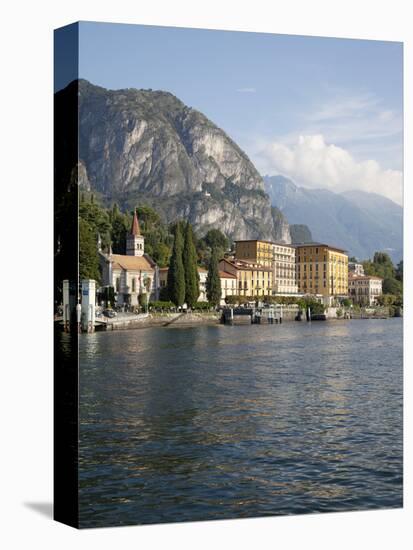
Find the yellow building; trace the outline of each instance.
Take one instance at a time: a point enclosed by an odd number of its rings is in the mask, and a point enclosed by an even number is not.
[[[242,241],[235,241],[235,258],[238,260],[244,260],[248,262],[263,265],[261,266],[272,267],[273,257],[273,243],[269,241],[259,240],[244,240]]]
[[[321,243],[307,243],[305,244],[295,245],[296,249],[296,271],[298,287],[299,292],[306,294],[319,294],[325,297],[348,296],[348,257],[344,250]]]
[[[235,259],[257,264],[261,266],[272,268],[272,290],[274,294],[297,294],[298,288],[296,278],[296,272],[295,247],[284,243],[261,240],[246,240],[235,242]]]
[[[233,275],[236,279],[236,294],[240,296],[268,296],[272,295],[273,279],[272,281],[273,272],[272,267],[237,259],[231,259],[224,258],[219,263],[219,270]]]

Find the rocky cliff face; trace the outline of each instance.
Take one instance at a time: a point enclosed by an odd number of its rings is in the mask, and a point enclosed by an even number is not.
[[[201,234],[211,228],[218,228],[234,239],[256,238],[274,239],[291,242],[288,223],[279,210],[272,208],[261,177],[244,152],[220,129],[199,112],[186,106],[169,92],[131,89],[112,91],[95,86],[86,81],[79,81],[79,93],[80,185],[103,194],[108,199],[132,206],[138,202],[151,204],[163,213],[167,221],[183,218],[189,219]]]

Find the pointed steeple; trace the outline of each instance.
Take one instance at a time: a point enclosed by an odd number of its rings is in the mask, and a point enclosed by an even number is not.
[[[141,236],[139,223],[136,211],[135,209],[130,234],[134,236]]]
[[[130,232],[126,239],[126,254],[134,256],[144,256],[144,238],[140,231],[140,228],[136,210],[135,210]]]

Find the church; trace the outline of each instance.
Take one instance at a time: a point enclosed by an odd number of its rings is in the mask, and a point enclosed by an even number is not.
[[[159,289],[159,271],[157,266],[150,256],[145,254],[144,245],[144,237],[141,233],[138,218],[135,210],[130,231],[126,239],[126,254],[113,254],[111,248],[108,254],[103,253],[100,248],[99,253],[100,263],[102,274],[102,286],[112,286],[115,292],[116,304],[135,306],[139,304],[139,294],[149,294],[148,300],[153,301],[158,299]]]

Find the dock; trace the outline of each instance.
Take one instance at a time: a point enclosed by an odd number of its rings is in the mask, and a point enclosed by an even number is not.
[[[289,306],[274,305],[273,307],[264,307],[260,308],[254,307],[246,307],[224,308],[222,312],[222,323],[230,325],[255,324],[281,324],[285,320],[287,321],[296,320],[299,310],[298,306],[293,305]]]

